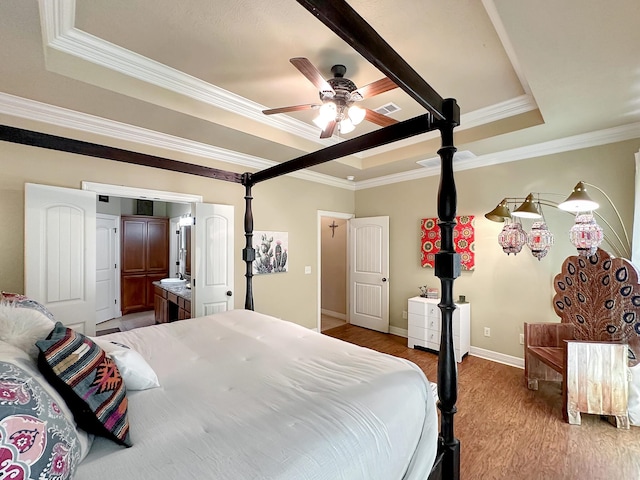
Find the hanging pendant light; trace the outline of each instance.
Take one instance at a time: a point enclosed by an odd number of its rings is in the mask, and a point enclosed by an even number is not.
[[[532,193],[529,193],[522,204],[515,210],[511,214],[516,217],[527,218],[541,218],[541,215],[535,203],[534,198]]]
[[[554,243],[554,236],[552,232],[548,230],[547,224],[543,221],[533,223],[530,233],[527,236],[527,245],[530,249],[533,256],[540,260],[545,256],[546,256],[549,250]]]
[[[523,246],[527,241],[527,234],[523,231],[521,223],[517,222],[507,223],[498,236],[498,242],[505,253],[509,254],[513,253],[515,255],[520,252]]]
[[[602,228],[597,223],[592,213],[586,214],[577,214],[574,226],[570,229],[570,241],[577,249],[580,256],[589,257],[596,253],[597,248],[602,242],[604,237]]]

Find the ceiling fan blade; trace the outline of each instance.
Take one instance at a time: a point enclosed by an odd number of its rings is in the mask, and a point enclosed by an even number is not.
[[[320,107],[320,105],[314,104],[304,104],[302,105],[290,106],[271,109],[267,109],[262,111],[265,115],[269,115],[288,112],[306,110],[318,108]]]
[[[363,99],[372,97],[390,90],[397,88],[397,85],[393,81],[386,77],[379,80],[366,85],[361,87],[356,90],[362,97]]]
[[[321,91],[326,91],[333,92],[333,88],[329,84],[323,77],[319,71],[307,58],[301,57],[290,58],[291,63],[309,80]]]
[[[392,118],[369,109],[365,109],[366,113],[365,114],[365,120],[383,127],[391,125],[398,123],[398,121]]]
[[[322,132],[320,136],[320,138],[328,138],[332,137],[333,134],[337,124],[335,121],[329,121],[325,128]]]

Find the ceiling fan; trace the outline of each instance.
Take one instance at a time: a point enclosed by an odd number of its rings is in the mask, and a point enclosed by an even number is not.
[[[350,80],[344,77],[346,70],[345,65],[335,65],[330,69],[335,77],[325,80],[319,70],[306,58],[302,57],[290,58],[290,62],[310,81],[319,89],[320,104],[306,104],[263,110],[263,113],[267,115],[313,109],[319,109],[319,115],[314,121],[322,130],[320,138],[330,138],[336,129],[343,134],[351,132],[363,119],[381,126],[386,126],[397,123],[396,120],[369,109],[358,107],[354,103],[388,91],[397,88],[396,84],[388,78],[384,78],[359,88]]]

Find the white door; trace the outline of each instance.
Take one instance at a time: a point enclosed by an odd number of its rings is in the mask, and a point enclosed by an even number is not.
[[[96,324],[121,316],[120,311],[117,292],[119,291],[118,284],[119,275],[118,260],[118,249],[119,243],[117,238],[118,232],[119,216],[104,214],[96,214]]]
[[[233,309],[234,251],[233,237],[234,229],[234,207],[229,205],[218,205],[195,203],[192,209],[195,214],[195,222],[192,228],[191,242],[192,268],[191,284],[192,288],[192,316],[197,317]]]
[[[45,305],[59,322],[88,335],[95,335],[96,242],[96,200],[94,192],[32,184],[25,184],[25,294]]]
[[[350,323],[359,326],[387,333],[389,332],[389,217],[356,218],[349,221],[350,229],[349,243],[350,269],[349,273],[350,295]]]

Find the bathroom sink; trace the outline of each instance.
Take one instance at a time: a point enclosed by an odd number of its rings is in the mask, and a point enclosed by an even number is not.
[[[161,284],[177,286],[184,285],[187,283],[187,279],[171,278],[166,278],[161,280]]]

